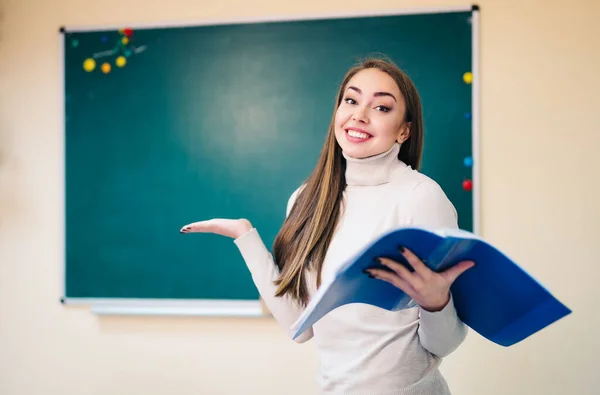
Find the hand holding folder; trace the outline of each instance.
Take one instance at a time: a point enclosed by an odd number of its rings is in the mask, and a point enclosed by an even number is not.
[[[489,243],[470,232],[453,229],[442,229],[434,231],[418,228],[401,228],[387,233],[368,245],[339,269],[335,276],[321,286],[292,328],[295,338],[301,334],[330,311],[342,305],[353,303],[365,303],[392,311],[415,306],[415,301],[398,287],[383,281],[375,281],[365,274],[365,270],[374,267],[375,258],[385,257],[398,262],[405,260],[397,247],[404,246],[425,262],[430,269],[439,273],[464,261],[472,261],[476,264],[456,278],[450,288],[458,317],[472,329],[491,341],[503,346],[512,346],[572,312],[515,262]]]

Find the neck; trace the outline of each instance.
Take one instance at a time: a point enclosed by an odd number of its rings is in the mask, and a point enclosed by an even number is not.
[[[408,166],[398,159],[398,155],[400,148],[400,144],[395,143],[389,150],[374,156],[359,159],[350,157],[345,153],[342,153],[346,161],[346,169],[345,173],[346,183],[349,186],[371,186],[383,184],[390,182],[394,174]]]

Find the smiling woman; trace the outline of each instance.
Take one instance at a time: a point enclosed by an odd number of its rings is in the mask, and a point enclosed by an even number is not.
[[[404,143],[410,135],[413,124],[412,115],[420,113],[420,102],[416,89],[406,74],[398,70],[391,69],[388,63],[376,60],[372,60],[365,63],[362,70],[352,70],[347,76],[351,77],[343,94],[343,99],[340,103],[335,115],[335,135],[338,143],[346,154],[354,158],[363,158],[381,153],[390,147],[395,140],[400,144]],[[414,135],[410,145],[417,144],[422,146],[421,135],[421,119],[414,120]],[[418,163],[408,161],[411,166],[418,167]],[[411,104],[412,108],[407,108],[406,102]],[[404,100],[405,95],[410,100]]]
[[[393,228],[408,225],[457,228],[456,211],[438,184],[418,171],[423,145],[421,104],[416,88],[408,76],[389,60],[369,59],[348,71],[339,89],[325,144],[313,173],[306,182],[293,193],[288,202],[287,217],[275,240],[273,257],[269,252],[256,229],[248,219],[214,219],[192,223],[181,228],[182,233],[202,232],[223,235],[234,239],[266,304],[278,322],[288,331],[323,280],[327,282],[339,267],[367,242]],[[404,250],[403,254],[416,271],[371,271],[364,274],[391,283],[401,289],[417,303],[415,307],[393,312],[362,304],[349,304],[333,310],[295,340],[302,343],[314,337],[318,347],[321,369],[320,385],[323,393],[422,394],[450,394],[449,389],[438,369],[441,359],[459,346],[466,336],[466,325],[457,317],[450,291],[453,281],[474,264],[466,261],[443,273],[431,272],[412,251]],[[384,260],[386,267],[397,268],[397,262]]]

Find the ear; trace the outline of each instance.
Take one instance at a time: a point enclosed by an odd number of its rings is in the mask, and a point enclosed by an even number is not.
[[[411,125],[413,125],[409,122],[405,123],[404,122],[400,129],[397,140],[398,143],[401,144],[405,141],[410,137]]]

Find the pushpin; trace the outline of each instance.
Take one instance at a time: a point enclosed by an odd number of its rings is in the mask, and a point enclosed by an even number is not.
[[[467,156],[466,158],[465,156],[463,163],[465,167],[472,167],[473,163],[473,160],[471,156]]]
[[[464,180],[462,185],[464,190],[467,191],[471,191],[472,189],[472,181],[469,179],[465,179],[467,180]]]

